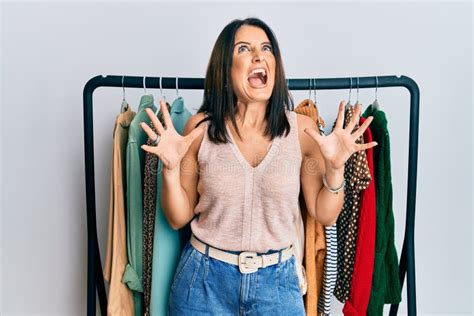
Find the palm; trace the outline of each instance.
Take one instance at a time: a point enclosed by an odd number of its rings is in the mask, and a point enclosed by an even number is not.
[[[165,132],[161,134],[160,140],[157,146],[152,147],[151,152],[157,155],[163,163],[164,167],[168,169],[174,169],[181,160],[187,151],[190,145],[186,140],[186,138],[177,133],[174,127],[170,126]]]
[[[152,153],[158,156],[163,163],[164,168],[172,170],[177,167],[180,162],[188,150],[194,139],[198,137],[203,132],[203,128],[197,128],[187,135],[183,136],[178,133],[173,125],[170,115],[164,101],[162,101],[161,108],[166,128],[166,130],[151,110],[147,109],[147,113],[151,120],[155,129],[158,133],[153,132],[149,126],[143,123],[141,125],[152,141],[156,139],[156,134],[159,134],[159,141],[157,146],[141,146],[146,151]]]
[[[351,149],[354,145],[351,137],[349,137],[345,134],[338,131],[334,131],[328,137],[322,137],[318,142],[321,152],[326,161],[332,162],[333,168],[342,167],[347,160],[355,150]]]
[[[365,144],[357,144],[356,141],[365,131],[371,122],[373,118],[372,116],[368,117],[365,121],[357,130],[353,131],[358,120],[361,109],[360,105],[355,107],[355,110],[352,118],[344,129],[342,123],[344,120],[344,102],[341,101],[335,127],[331,134],[327,136],[320,135],[319,132],[313,129],[306,129],[305,132],[310,135],[319,146],[322,155],[328,168],[337,169],[343,168],[345,163],[353,153],[370,148],[375,146],[377,142],[373,142]]]

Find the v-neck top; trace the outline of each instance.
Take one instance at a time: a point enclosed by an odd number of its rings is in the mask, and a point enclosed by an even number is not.
[[[209,122],[205,122],[206,128],[198,153],[199,177],[197,188],[200,198],[193,212],[197,215],[191,222],[190,226],[193,233],[197,238],[216,248],[232,251],[255,251],[261,253],[284,248],[292,244],[296,237],[296,223],[298,212],[298,200],[300,189],[300,172],[302,160],[297,124],[297,114],[292,111],[284,110],[290,125],[290,134],[274,138],[265,156],[256,167],[252,167],[240,151],[228,127],[226,126],[232,142],[224,144],[215,144],[210,141],[207,134]]]
[[[252,166],[247,160],[242,153],[237,144],[230,130],[226,124],[226,129],[232,142],[231,141],[230,146],[239,162],[240,162],[243,168],[252,170],[256,170],[262,168],[264,168],[267,162],[267,161],[271,159],[271,157],[275,151],[275,149],[278,145],[278,140],[279,142],[280,138],[275,138],[271,143],[269,147],[270,147],[263,159],[262,159],[256,167]]]

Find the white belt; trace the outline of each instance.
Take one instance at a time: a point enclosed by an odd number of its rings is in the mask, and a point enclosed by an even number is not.
[[[264,268],[278,263],[279,255],[279,251],[271,254],[257,255],[257,252],[244,251],[239,254],[230,253],[213,247],[209,245],[208,255],[211,257],[230,264],[238,265],[241,273],[251,273],[256,271],[260,268]],[[206,244],[198,240],[192,233],[191,240],[191,245],[204,255],[206,252]],[[294,254],[293,249],[293,245],[290,246],[281,251],[281,262],[282,262],[290,258]]]

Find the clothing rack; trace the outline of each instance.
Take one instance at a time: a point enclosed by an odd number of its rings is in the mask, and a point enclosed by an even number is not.
[[[87,262],[87,315],[96,315],[96,289],[98,293],[101,315],[107,315],[107,301],[97,236],[95,192],[94,167],[93,119],[93,93],[96,88],[103,87],[143,88],[143,83],[148,88],[160,88],[160,78],[162,89],[176,89],[177,82],[179,89],[190,89],[195,90],[204,89],[204,79],[198,78],[154,77],[124,76],[99,76],[92,77],[86,84],[83,91],[83,108],[86,193],[87,211],[87,247],[88,251]],[[418,145],[419,113],[419,88],[414,80],[406,76],[380,76],[375,77],[355,77],[312,79],[308,78],[300,79],[287,79],[289,90],[329,90],[354,88],[353,83],[357,81],[357,88],[406,87],[410,93],[410,111],[407,201],[405,231],[403,245],[400,258],[399,273],[400,282],[403,289],[405,274],[407,275],[407,288],[408,316],[416,315],[415,263],[414,242],[415,212]],[[390,310],[390,316],[396,315],[398,311],[398,304],[392,304]],[[310,85],[311,80],[314,84]]]

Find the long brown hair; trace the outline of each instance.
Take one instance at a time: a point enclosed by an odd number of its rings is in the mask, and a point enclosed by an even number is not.
[[[240,134],[235,119],[235,114],[237,110],[237,98],[232,88],[231,77],[231,68],[233,59],[233,55],[235,35],[238,29],[243,25],[249,25],[261,28],[266,34],[270,41],[275,59],[276,63],[275,72],[275,82],[272,93],[266,110],[265,117],[268,123],[265,131],[265,135],[270,134],[272,140],[276,137],[289,133],[290,126],[284,110],[294,110],[294,103],[287,86],[280,51],[277,40],[269,26],[261,20],[257,18],[247,18],[243,20],[236,19],[231,22],[222,30],[217,39],[211,54],[210,60],[208,64],[204,85],[204,93],[203,102],[197,113],[206,113],[206,118],[200,121],[197,126],[206,120],[210,120],[210,124],[208,130],[209,139],[214,143],[225,143],[229,140],[225,125],[225,120],[230,119],[240,138]]]

